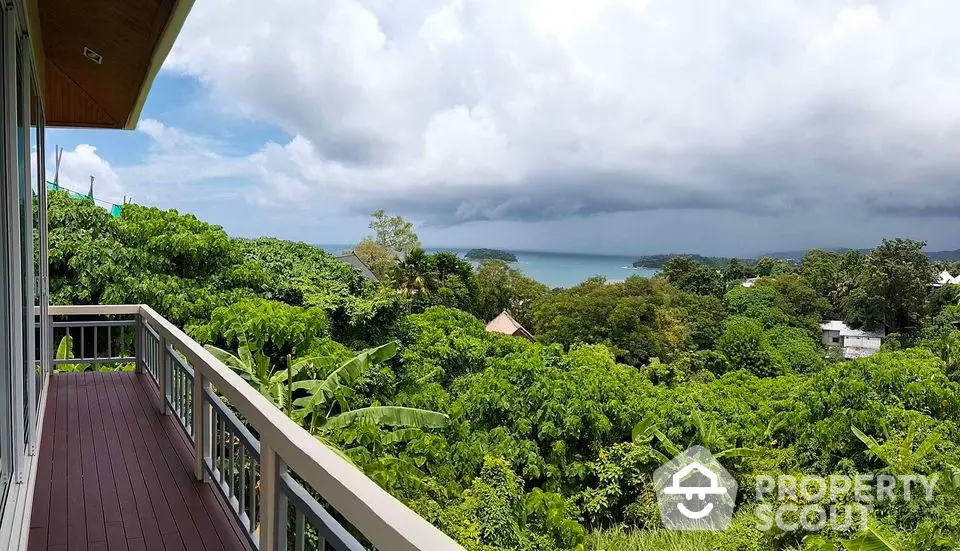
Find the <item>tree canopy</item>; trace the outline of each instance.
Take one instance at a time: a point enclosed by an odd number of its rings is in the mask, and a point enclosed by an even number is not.
[[[411,223],[378,210],[371,223],[372,236],[355,249],[383,278],[376,284],[316,246],[267,238],[238,239],[187,214],[129,204],[117,219],[96,206],[50,192],[51,291],[56,304],[147,303],[192,334],[275,403],[398,498],[471,550],[691,549],[768,551],[853,548],[884,532],[904,551],[952,550],[960,541],[960,498],[947,482],[932,503],[878,503],[871,514],[872,532],[823,532],[816,541],[800,533],[759,532],[750,513],[757,501],[745,490],[731,528],[724,532],[682,537],[663,532],[653,489],[653,473],[675,448],[696,443],[712,449],[747,490],[756,475],[813,474],[952,473],[960,463],[960,290],[931,288],[934,270],[918,241],[891,240],[866,253],[812,251],[797,265],[770,259],[705,266],[690,258],[669,258],[658,276],[614,282],[594,278],[567,289],[548,289],[502,261],[488,260],[476,266],[450,253],[424,253]],[[898,332],[876,356],[842,361],[822,344],[818,323],[836,317],[862,327]],[[536,342],[485,331],[485,323],[506,309],[536,336]],[[70,358],[73,341],[59,342],[58,357]],[[746,277],[759,277],[751,288],[741,285]]]

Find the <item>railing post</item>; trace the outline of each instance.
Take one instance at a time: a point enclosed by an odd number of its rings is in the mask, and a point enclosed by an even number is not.
[[[135,372],[141,375],[144,371],[144,354],[143,345],[145,341],[144,334],[144,326],[142,316],[138,313],[135,318],[134,350],[135,352]]]
[[[276,551],[287,551],[287,535],[288,505],[288,499],[280,482],[280,475],[285,471],[286,467],[281,458],[275,454],[277,458],[276,509],[275,517],[276,521],[276,538],[277,544]]]
[[[167,396],[169,388],[169,383],[168,378],[170,370],[168,367],[169,361],[169,354],[167,340],[165,335],[161,333],[160,338],[159,363],[157,367],[158,371],[158,382],[161,402],[160,407],[160,413],[164,415],[169,415],[170,411],[167,401]]]
[[[278,551],[278,508],[279,480],[279,459],[275,452],[261,440],[260,477],[260,512],[259,551]]]
[[[194,455],[194,473],[197,481],[203,482],[206,462],[212,458],[212,407],[205,398],[206,392],[210,387],[210,383],[201,373],[196,365],[194,371],[193,405]]]

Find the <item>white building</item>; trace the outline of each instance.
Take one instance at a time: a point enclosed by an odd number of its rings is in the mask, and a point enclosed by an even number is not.
[[[843,356],[848,359],[869,356],[879,351],[884,337],[884,332],[874,332],[854,329],[841,321],[833,320],[821,324],[822,336],[823,343],[828,346],[843,348]]]
[[[937,279],[932,285],[933,287],[938,288],[947,285],[956,284],[960,284],[960,275],[955,277],[951,275],[948,271],[944,270],[938,274]]]
[[[748,278],[744,280],[741,284],[742,287],[749,288],[754,286],[758,280],[760,278],[756,277],[751,277],[753,278]]]

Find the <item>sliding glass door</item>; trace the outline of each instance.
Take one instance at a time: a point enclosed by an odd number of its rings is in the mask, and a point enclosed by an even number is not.
[[[43,107],[34,70],[33,80],[34,84],[30,107],[31,119],[30,148],[34,161],[32,165],[33,171],[31,175],[33,203],[31,215],[33,227],[33,276],[32,281],[34,297],[33,305],[34,365],[34,419],[39,427],[39,406],[45,387],[46,376],[52,360],[51,333],[52,328],[48,322],[49,303],[47,223],[47,193],[44,162],[45,156],[45,144],[44,140],[45,124]]]
[[[12,391],[13,373],[11,356],[7,351],[10,341],[11,328],[10,305],[10,261],[9,241],[6,237],[11,211],[7,200],[9,195],[6,167],[9,111],[9,78],[15,74],[9,65],[8,46],[16,38],[9,36],[7,10],[0,10],[0,82],[0,168],[0,519],[2,519],[7,499],[14,466],[13,459],[13,435],[15,428],[13,420]]]
[[[46,355],[42,353],[46,333],[42,326],[37,334],[38,321],[46,312],[45,260],[46,256],[45,207],[46,190],[43,180],[43,113],[29,39],[22,29],[19,10],[0,10],[0,154],[0,521],[6,520],[9,507],[15,506],[18,485],[24,481],[30,458],[35,454],[39,404],[45,378]]]

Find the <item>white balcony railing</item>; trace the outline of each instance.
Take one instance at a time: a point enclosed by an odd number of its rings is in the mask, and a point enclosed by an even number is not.
[[[55,364],[132,363],[156,383],[163,398],[159,413],[175,415],[194,446],[194,475],[200,480],[206,479],[219,491],[253,546],[264,551],[329,547],[345,551],[358,551],[364,548],[304,486],[311,488],[374,547],[386,551],[462,549],[458,544],[396,499],[279,410],[248,383],[149,306],[140,305],[50,306],[54,332],[80,339],[79,357],[55,360]],[[92,350],[83,349],[84,342],[91,342]]]

